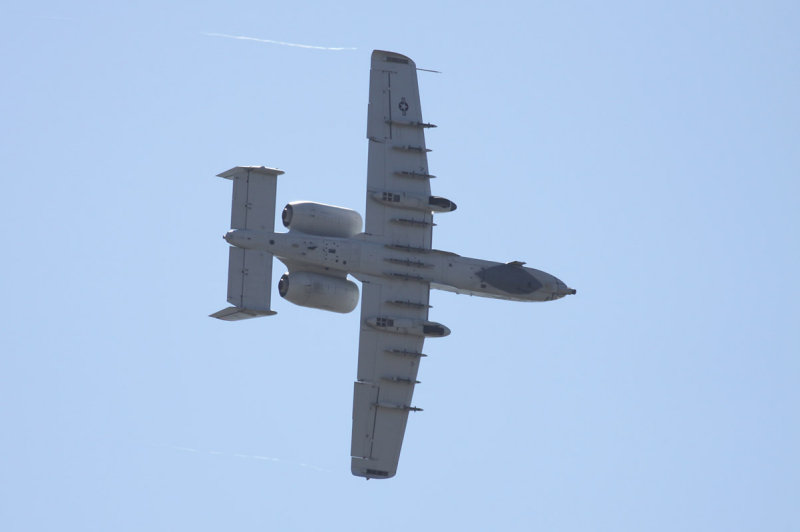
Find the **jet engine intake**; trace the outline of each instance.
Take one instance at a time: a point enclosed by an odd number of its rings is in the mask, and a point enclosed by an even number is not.
[[[295,201],[286,205],[282,213],[282,223],[288,229],[312,235],[346,238],[352,237],[361,232],[363,222],[360,214],[354,210],[325,204],[307,201]]]
[[[308,272],[287,272],[279,279],[278,290],[281,297],[297,305],[340,313],[349,313],[357,306],[359,298],[359,290],[356,284],[346,279]]]

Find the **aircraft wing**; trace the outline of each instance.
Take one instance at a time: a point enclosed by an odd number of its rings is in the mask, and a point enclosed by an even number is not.
[[[409,412],[417,409],[411,403],[425,336],[443,336],[450,333],[444,326],[428,322],[429,284],[415,274],[416,259],[395,258],[385,261],[387,273],[395,278],[359,276],[362,284],[361,322],[357,380],[354,389],[353,426],[351,451],[353,475],[369,478],[387,478],[395,476]],[[430,186],[424,130],[432,125],[423,123],[415,64],[410,58],[391,52],[373,51],[371,63],[367,135],[369,142],[365,231],[367,239],[384,244],[394,252],[424,253],[431,249],[432,221]]]
[[[390,328],[382,329],[369,324],[384,316],[392,316],[397,323],[399,317],[415,320],[427,320],[428,313],[429,287],[427,283],[366,277],[362,281],[361,327],[358,362],[358,380],[355,384],[351,453],[352,459],[351,470],[354,475],[369,478],[388,478],[395,475],[409,412],[416,409],[411,402],[422,352],[424,337],[410,334],[400,334]]]
[[[431,194],[427,158],[424,130],[434,125],[423,123],[415,62],[406,57],[392,52],[374,51],[371,60],[367,136],[369,140],[367,194],[365,232],[375,239],[391,244],[427,249],[431,249],[432,218],[431,211],[420,207],[427,204]],[[415,204],[418,208],[404,208]]]

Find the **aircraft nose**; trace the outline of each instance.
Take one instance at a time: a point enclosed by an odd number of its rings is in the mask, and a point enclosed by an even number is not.
[[[560,281],[559,282],[558,289],[558,293],[563,296],[564,295],[573,295],[577,293],[578,292],[574,289],[569,287],[564,283]]]
[[[573,295],[578,292],[574,289],[569,287],[564,283],[560,280],[556,279],[556,285],[554,291],[554,296],[559,298],[563,297],[567,295]]]

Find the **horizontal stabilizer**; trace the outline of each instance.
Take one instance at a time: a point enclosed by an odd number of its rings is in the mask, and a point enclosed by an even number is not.
[[[266,315],[272,312],[270,308],[270,289],[272,274],[272,255],[265,251],[245,249],[234,247],[230,247],[229,253],[228,293],[227,301],[237,308]]]
[[[276,314],[270,308],[272,265],[272,255],[266,251],[231,247],[229,251],[229,259],[227,301],[233,305],[209,316],[222,320],[233,321]],[[282,170],[261,166],[238,166],[217,175],[233,182],[231,217],[231,228],[272,233],[274,226],[277,176],[283,174]]]
[[[238,166],[217,175],[233,181],[233,188],[231,218],[231,229],[248,229],[264,231],[273,231],[274,225],[277,176],[283,174],[282,170],[260,166]]]

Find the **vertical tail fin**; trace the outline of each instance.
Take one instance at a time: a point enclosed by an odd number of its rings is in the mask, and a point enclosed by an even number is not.
[[[234,305],[210,315],[221,320],[233,321],[276,314],[270,308],[271,293],[272,255],[265,251],[231,247],[229,254],[228,288],[227,301]],[[231,215],[231,228],[270,232],[274,229],[277,176],[285,172],[273,168],[251,166],[249,167],[236,167],[218,175],[233,181],[233,189]]]

